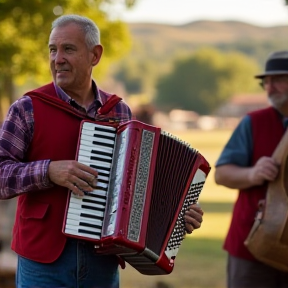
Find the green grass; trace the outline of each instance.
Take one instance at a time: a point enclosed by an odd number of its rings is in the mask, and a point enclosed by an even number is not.
[[[211,170],[201,193],[199,200],[200,204],[204,211],[203,222],[201,228],[194,231],[191,235],[187,235],[180,248],[175,261],[175,267],[171,274],[162,276],[151,276],[143,275],[127,264],[126,270],[120,270],[121,287],[128,288],[224,288],[226,280],[225,278],[226,254],[222,248],[223,242],[229,226],[234,202],[237,194],[235,190],[228,189],[222,186],[217,186],[214,181],[214,165],[223,147],[231,134],[230,130],[208,131],[191,130],[186,132],[178,131],[168,131],[189,143],[203,155],[211,165]]]

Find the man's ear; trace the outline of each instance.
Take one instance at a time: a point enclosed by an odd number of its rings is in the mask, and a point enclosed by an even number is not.
[[[92,65],[95,66],[98,64],[101,58],[103,51],[103,46],[99,44],[99,45],[94,46],[94,47],[92,51],[93,55],[92,61]]]

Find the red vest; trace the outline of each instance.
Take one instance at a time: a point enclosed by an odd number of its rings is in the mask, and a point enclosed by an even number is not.
[[[60,255],[64,248],[66,241],[66,237],[62,233],[62,228],[68,192],[67,188],[61,187],[56,184],[53,188],[26,193],[18,197],[18,204],[13,232],[12,249],[18,254],[32,260],[44,263],[50,263],[56,260]],[[58,98],[53,84],[52,83],[26,94],[32,97],[34,116],[34,133],[32,142],[30,145],[26,160],[28,162],[40,160],[51,159],[51,161],[64,160],[71,160],[75,159],[79,133],[80,121],[86,117],[73,108],[67,103]]]
[[[232,221],[224,245],[224,249],[228,251],[231,255],[249,260],[256,260],[247,249],[244,245],[244,241],[248,235],[253,224],[256,213],[258,209],[258,204],[259,200],[264,199],[267,188],[267,184],[260,186],[255,186],[248,189],[239,190],[238,198],[234,206]],[[253,145],[252,166],[256,163],[259,158],[263,156],[271,156],[284,133],[284,129],[281,117],[277,111],[274,108],[270,107],[265,109],[260,110],[250,113],[252,129]]]

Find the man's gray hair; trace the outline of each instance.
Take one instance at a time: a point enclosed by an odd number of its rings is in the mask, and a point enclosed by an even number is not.
[[[86,43],[89,49],[91,49],[95,46],[99,44],[100,44],[100,33],[99,29],[95,23],[91,20],[89,18],[77,15],[69,14],[71,15],[63,15],[54,20],[52,24],[52,30],[57,27],[65,26],[66,25],[71,23],[75,23],[76,24],[84,31]]]

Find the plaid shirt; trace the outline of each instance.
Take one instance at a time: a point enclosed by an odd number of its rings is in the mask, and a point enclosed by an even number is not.
[[[25,95],[11,105],[6,118],[0,130],[0,199],[8,199],[30,191],[35,191],[53,187],[53,183],[49,180],[48,173],[48,167],[51,159],[32,162],[25,162],[25,156],[33,137],[34,129],[33,107],[31,98]],[[102,106],[103,102],[95,82],[93,80],[93,89],[95,96],[95,100],[87,110],[80,106],[72,99],[59,87],[55,85],[56,91],[59,98],[66,102],[70,103],[73,107],[86,112],[88,116],[95,118],[97,109]],[[121,113],[124,119],[131,119],[131,111],[124,102],[120,102],[117,106],[117,113]]]

